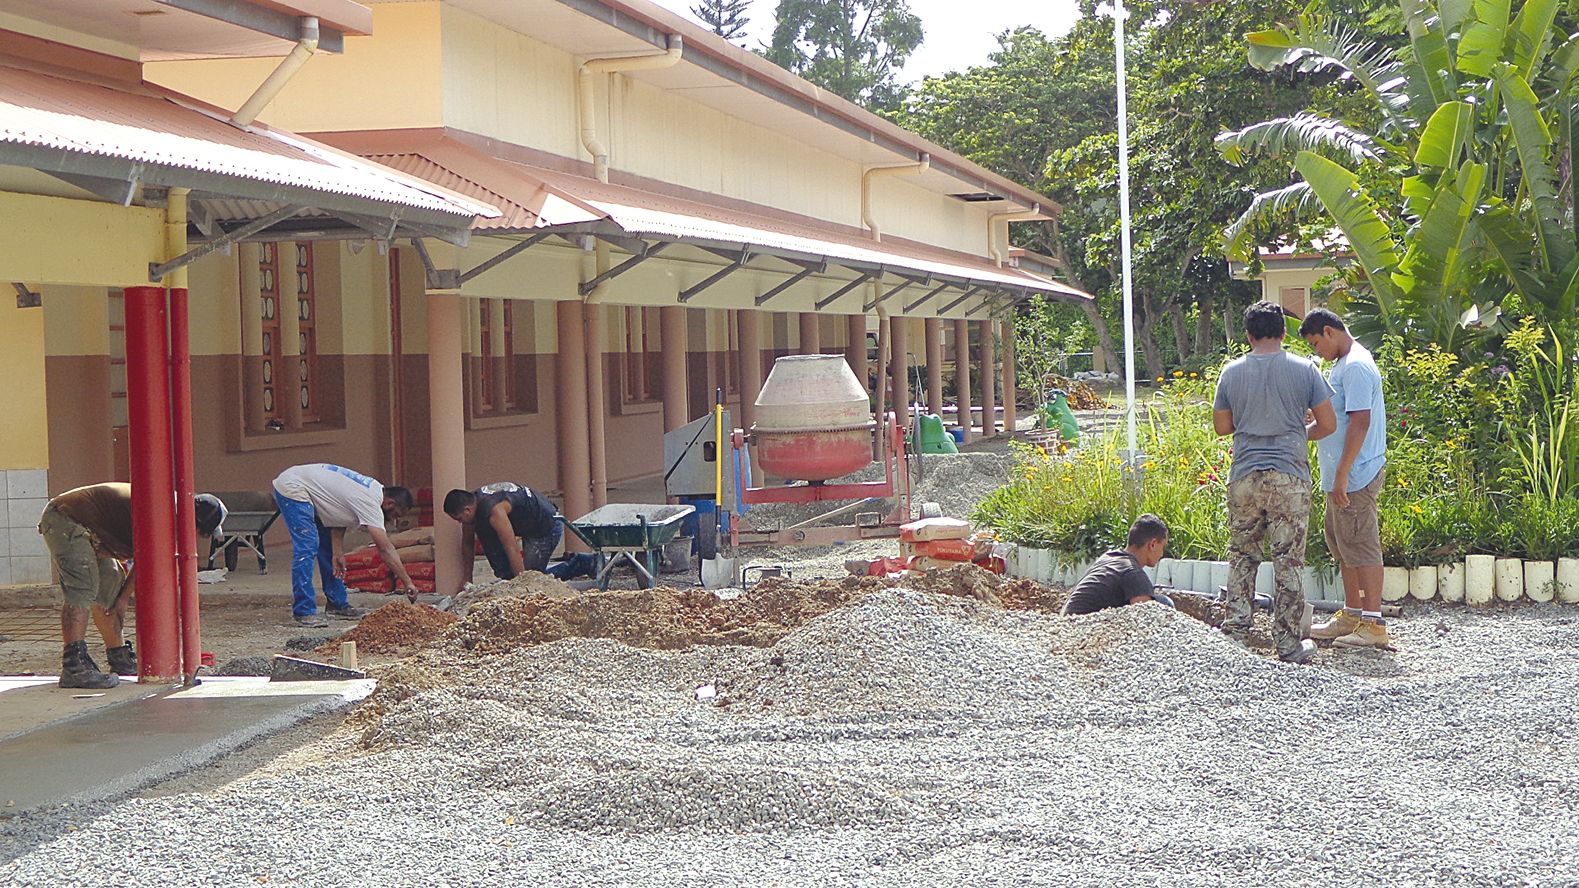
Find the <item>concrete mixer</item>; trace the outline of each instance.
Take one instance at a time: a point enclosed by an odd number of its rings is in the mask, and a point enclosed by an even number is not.
[[[899,525],[911,520],[911,495],[904,427],[891,412],[874,421],[866,391],[841,355],[801,355],[778,357],[756,401],[756,419],[749,430],[733,429],[730,446],[738,454],[749,446],[751,463],[785,483],[756,487],[742,482],[736,499],[745,506],[769,503],[846,503],[813,518],[787,527],[755,526],[747,509],[731,519],[728,539],[732,546],[824,545],[837,542],[898,536]],[[874,452],[883,465],[884,477],[877,481],[828,483],[865,468],[874,461]],[[825,523],[846,516],[852,520],[846,524]]]

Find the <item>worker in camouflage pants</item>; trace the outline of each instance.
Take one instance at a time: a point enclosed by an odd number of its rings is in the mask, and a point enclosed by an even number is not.
[[[1227,615],[1222,630],[1243,642],[1251,626],[1251,601],[1264,547],[1269,547],[1276,578],[1272,635],[1280,659],[1305,664],[1316,657],[1316,647],[1300,630],[1306,602],[1300,579],[1313,489],[1307,442],[1330,435],[1336,426],[1331,389],[1314,363],[1282,349],[1287,326],[1282,308],[1264,300],[1253,305],[1245,312],[1245,329],[1252,351],[1228,364],[1220,374],[1214,401],[1213,426],[1219,435],[1233,435],[1232,465],[1228,484],[1228,515],[1230,530],[1230,578],[1223,600]]]

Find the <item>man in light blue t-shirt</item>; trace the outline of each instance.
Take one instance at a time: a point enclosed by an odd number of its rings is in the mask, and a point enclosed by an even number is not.
[[[1307,442],[1328,436],[1335,427],[1330,389],[1313,362],[1290,354],[1283,348],[1287,327],[1282,308],[1264,300],[1248,307],[1243,323],[1252,351],[1228,364],[1220,374],[1214,400],[1213,424],[1218,435],[1233,435],[1232,465],[1228,486],[1228,519],[1230,534],[1230,576],[1223,600],[1227,614],[1221,627],[1225,633],[1243,642],[1251,629],[1251,597],[1264,550],[1269,550],[1274,567],[1273,639],[1281,659],[1296,663],[1310,662],[1317,654],[1316,645],[1299,631],[1308,607],[1301,580],[1312,495]]]
[[[1349,334],[1343,321],[1328,309],[1315,309],[1305,318],[1299,331],[1317,354],[1333,363],[1328,375],[1337,422],[1335,433],[1317,443],[1322,489],[1328,494],[1325,534],[1329,551],[1338,562],[1345,587],[1346,607],[1330,620],[1312,628],[1311,638],[1332,641],[1336,646],[1386,648],[1391,646],[1380,611],[1383,564],[1379,535],[1378,495],[1385,479],[1386,415],[1381,376],[1370,352]]]

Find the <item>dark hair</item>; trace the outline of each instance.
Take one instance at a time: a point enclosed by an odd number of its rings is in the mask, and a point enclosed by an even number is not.
[[[475,502],[476,498],[472,492],[461,489],[452,489],[447,493],[443,502],[443,509],[446,514],[453,517]]]
[[[415,500],[409,489],[403,486],[385,486],[383,490],[384,496],[392,500],[392,510],[404,513],[412,509],[415,504]]]
[[[1136,548],[1142,547],[1154,540],[1167,539],[1169,535],[1168,527],[1162,519],[1155,515],[1147,513],[1137,518],[1129,530],[1127,541],[1128,546]]]
[[[1304,318],[1299,330],[1300,336],[1305,337],[1322,334],[1324,328],[1332,328],[1341,332],[1346,330],[1345,324],[1337,314],[1326,308],[1317,308],[1310,311]]]
[[[1252,339],[1260,340],[1273,339],[1281,340],[1286,336],[1287,328],[1283,309],[1275,303],[1263,300],[1250,305],[1244,313],[1244,323],[1246,331]]]
[[[196,499],[194,506],[195,522],[199,537],[211,537],[220,525],[221,521],[221,509],[216,503],[205,499]]]

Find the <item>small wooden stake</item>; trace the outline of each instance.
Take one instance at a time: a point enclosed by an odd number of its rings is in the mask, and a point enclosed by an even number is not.
[[[352,669],[358,669],[357,642],[351,641],[342,642],[340,646],[340,664],[343,668]]]

